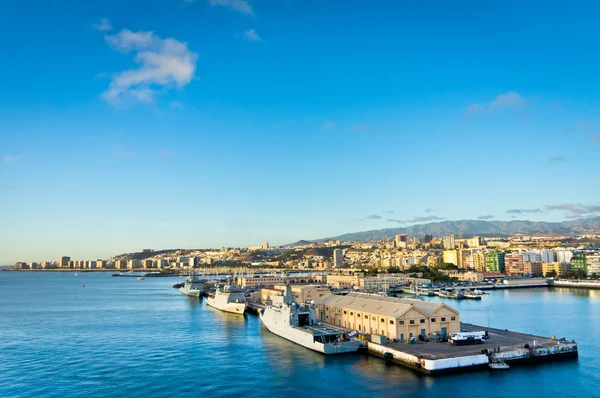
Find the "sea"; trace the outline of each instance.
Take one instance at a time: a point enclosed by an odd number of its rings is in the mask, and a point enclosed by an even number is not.
[[[0,272],[0,397],[287,397],[566,397],[600,397],[600,291],[556,288],[543,288],[494,291],[480,301],[440,299],[461,312],[461,321],[517,331],[578,341],[579,359],[523,366],[514,366],[507,372],[483,371],[434,377],[423,375],[365,354],[326,356],[303,348],[268,332],[256,316],[227,314],[206,306],[202,299],[183,296],[172,285],[183,280],[178,278],[118,278],[106,273],[24,272]]]

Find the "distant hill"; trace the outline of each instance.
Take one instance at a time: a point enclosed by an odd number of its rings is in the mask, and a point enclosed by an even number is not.
[[[560,222],[537,222],[524,220],[502,221],[469,220],[447,221],[427,223],[400,228],[391,228],[350,233],[318,240],[365,241],[377,240],[391,238],[398,234],[409,234],[417,237],[426,234],[430,234],[438,237],[451,234],[460,235],[467,237],[475,235],[486,236],[509,236],[517,234],[538,235],[574,235],[589,232],[600,232],[600,217],[596,217]]]
[[[128,260],[135,259],[142,260],[159,255],[163,255],[173,253],[178,251],[182,251],[185,256],[185,253],[191,251],[184,249],[169,249],[165,250],[160,250],[148,252],[141,252],[127,253],[121,254],[114,256],[114,260]]]
[[[285,245],[286,246],[294,247],[301,246],[309,245],[313,243],[313,241],[301,240],[300,240],[296,242],[291,244]]]

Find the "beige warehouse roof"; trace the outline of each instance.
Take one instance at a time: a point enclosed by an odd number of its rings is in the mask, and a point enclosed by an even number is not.
[[[444,307],[457,314],[459,312],[441,303],[424,301],[420,300],[404,299],[376,295],[363,293],[350,293],[344,296],[332,294],[325,295],[315,300],[319,304],[360,311],[391,317],[398,317],[412,308],[425,315],[430,315],[440,308]]]

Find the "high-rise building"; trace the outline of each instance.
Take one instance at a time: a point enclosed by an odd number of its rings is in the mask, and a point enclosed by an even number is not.
[[[450,250],[455,249],[456,246],[455,241],[455,237],[452,233],[451,235],[443,237],[443,246],[445,250]]]
[[[422,236],[422,242],[424,243],[428,243],[432,241],[433,237],[434,236],[430,234],[426,234]]]
[[[542,261],[542,257],[540,252],[534,251],[525,251],[523,254],[523,261],[526,262],[532,262],[541,263]]]
[[[550,250],[541,250],[540,253],[540,261],[543,263],[552,263],[556,262],[556,254],[554,251]]]
[[[455,250],[444,250],[443,253],[443,263],[453,264],[457,266],[460,266],[459,253],[459,251]]]
[[[485,254],[482,250],[477,252],[473,253],[473,265],[474,269],[478,272],[485,272],[486,268],[485,267]]]
[[[343,250],[341,249],[335,249],[333,252],[333,266],[336,268],[342,268],[343,266]]]
[[[574,253],[569,250],[557,250],[555,251],[556,257],[556,262],[561,263],[570,263]]]
[[[64,257],[60,257],[60,259],[58,263],[58,267],[61,268],[67,268],[69,267],[70,257],[68,256],[62,256]]]
[[[406,247],[409,242],[410,238],[411,237],[407,234],[397,234],[395,238],[396,246],[397,247]]]
[[[157,260],[157,267],[159,268],[163,268],[168,266],[168,261],[165,259],[161,259]]]
[[[600,254],[590,254],[586,255],[586,262],[587,274],[588,276],[595,275],[600,275]]]
[[[493,250],[485,253],[485,263],[486,271],[489,272],[504,273],[505,269],[504,252],[501,252]]]
[[[128,262],[128,268],[133,269],[142,267],[142,264],[140,260],[138,259],[130,259]]]
[[[268,242],[264,242],[262,246],[263,251],[264,250],[269,249],[269,244]]]
[[[116,260],[115,263],[115,268],[120,269],[126,269],[127,267],[127,261],[123,259],[119,260]]]
[[[563,263],[553,262],[555,263],[542,263],[542,272],[543,276],[560,276],[565,274],[569,272],[569,264]]]
[[[542,274],[542,263],[540,262],[524,262],[524,272],[525,276],[541,276]]]
[[[572,256],[570,263],[570,270],[573,272],[580,272],[584,274],[585,275],[587,275],[587,271],[586,256],[584,253],[577,253]]]
[[[525,273],[524,262],[524,258],[523,254],[515,253],[507,253],[504,258],[505,264],[506,274],[513,276],[523,276]]]
[[[482,241],[481,237],[477,236],[474,236],[474,237],[467,240],[467,243],[470,248],[479,247],[482,245]]]

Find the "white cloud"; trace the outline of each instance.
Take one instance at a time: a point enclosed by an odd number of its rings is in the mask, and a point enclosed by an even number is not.
[[[166,149],[162,149],[162,150],[157,151],[157,156],[165,158],[166,157],[171,157],[173,155],[171,151]]]
[[[506,93],[497,95],[496,98],[487,104],[482,104],[476,103],[468,106],[466,110],[467,114],[471,115],[483,111],[492,112],[499,109],[504,108],[516,107],[521,106],[525,104],[525,99],[518,93],[514,91],[511,91]]]
[[[190,51],[186,43],[170,38],[163,39],[151,32],[135,32],[125,29],[115,35],[105,35],[106,42],[115,49],[125,53],[135,52],[134,61],[139,64],[139,68],[126,70],[114,75],[108,89],[102,95],[103,99],[113,104],[117,104],[126,98],[148,103],[153,102],[157,89],[166,89],[174,87],[183,87],[190,83],[195,73],[198,54]]]
[[[587,122],[582,120],[580,120],[572,126],[571,125],[571,129],[578,129],[583,130],[587,128],[588,126]]]
[[[335,124],[335,123],[331,121],[328,121],[322,124],[321,129],[323,131],[328,131],[334,128]]]
[[[259,35],[257,34],[255,29],[248,29],[244,34],[244,39],[250,42],[257,42],[261,41],[261,39]]]
[[[349,129],[352,131],[365,131],[369,129],[370,127],[369,125],[365,124],[356,124],[358,125],[353,125],[349,126]]]
[[[93,25],[94,29],[98,30],[99,31],[109,31],[113,29],[112,26],[107,18],[102,18],[100,22],[101,23],[95,24]]]
[[[14,164],[21,160],[24,156],[25,155],[7,155],[3,157],[3,163],[8,164]]]
[[[212,6],[223,6],[228,8],[232,11],[235,11],[243,14],[250,15],[254,13],[251,5],[245,0],[208,0]]]

